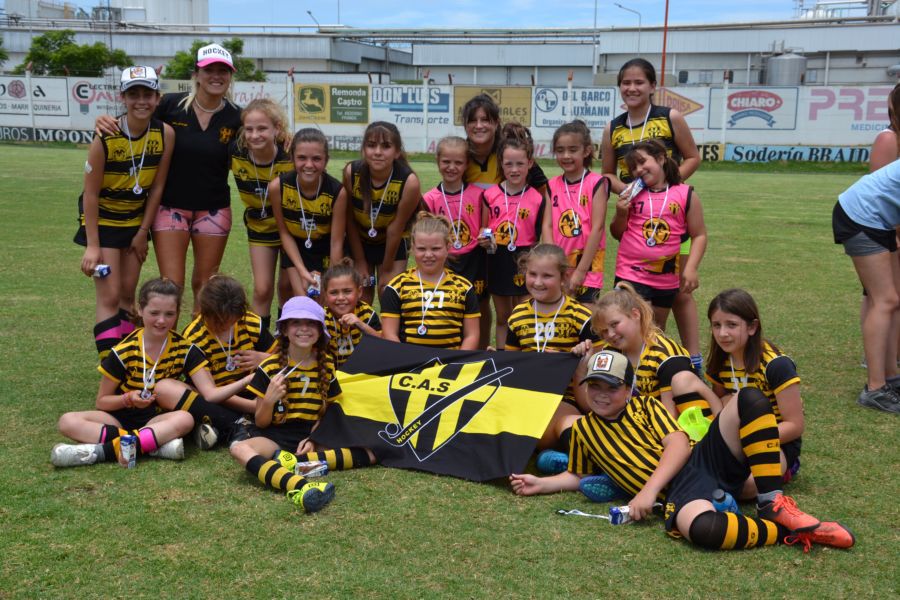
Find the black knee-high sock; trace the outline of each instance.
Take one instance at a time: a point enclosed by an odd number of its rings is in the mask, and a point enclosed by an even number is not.
[[[298,456],[298,460],[302,462],[317,461],[325,461],[330,471],[341,470],[347,470],[355,468],[371,466],[377,462],[370,459],[367,451],[363,448],[339,448],[316,452],[312,452]]]
[[[740,424],[740,434],[741,444],[760,496],[768,496],[782,489],[782,475],[780,463],[780,445],[777,424],[770,401],[762,392],[754,388],[745,388],[739,391],[737,399]]]
[[[277,461],[265,458],[259,455],[254,455],[248,462],[246,466],[247,471],[254,475],[264,484],[279,490],[286,492],[301,488],[309,481],[303,477],[297,475],[281,466]]]
[[[698,406],[702,411],[704,416],[711,419],[713,417],[712,410],[707,400],[697,392],[691,392],[674,396],[673,401],[677,408],[679,415],[691,407]]]
[[[186,390],[175,406],[175,410],[181,410],[187,412],[193,416],[198,424],[207,420],[225,437],[229,436],[235,426],[235,421],[239,419],[241,415],[237,412],[220,405],[209,402],[195,391]]]
[[[750,548],[781,543],[789,533],[787,529],[773,521],[725,512],[708,511],[697,516],[690,525],[689,536],[692,542],[699,546],[710,549],[723,549],[728,550]]]
[[[571,426],[561,432],[558,441],[556,445],[556,449],[566,454],[569,454],[571,441],[572,430]]]
[[[95,324],[93,331],[95,339],[95,345],[101,360],[106,357],[112,348],[122,340],[120,329],[120,319],[118,314]]]

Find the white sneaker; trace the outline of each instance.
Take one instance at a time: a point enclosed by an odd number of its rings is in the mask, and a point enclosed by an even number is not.
[[[100,460],[103,455],[103,447],[99,444],[67,444],[61,443],[55,445],[51,451],[51,463],[57,467],[70,467],[94,464]]]
[[[157,450],[149,453],[150,456],[170,460],[184,460],[184,444],[182,438],[176,438],[159,447]]]
[[[219,435],[217,429],[210,424],[206,423],[201,423],[194,428],[193,435],[194,441],[197,447],[203,450],[208,450],[214,447],[218,441]]]

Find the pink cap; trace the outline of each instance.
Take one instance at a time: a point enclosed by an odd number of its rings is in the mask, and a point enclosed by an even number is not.
[[[233,72],[235,69],[232,58],[231,53],[219,44],[210,44],[199,48],[197,55],[197,67],[201,68],[214,63],[225,63]]]
[[[277,320],[278,323],[294,319],[305,319],[320,322],[324,336],[328,339],[330,337],[325,324],[325,313],[323,308],[316,302],[310,298],[305,296],[297,296],[288,300],[283,307],[281,316]]]

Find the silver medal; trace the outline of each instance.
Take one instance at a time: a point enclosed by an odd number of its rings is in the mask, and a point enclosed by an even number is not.
[[[655,237],[651,237],[646,240],[646,245],[649,247],[654,247],[657,243]]]
[[[455,240],[453,244],[453,248],[457,250],[461,249],[463,246],[463,245],[459,240]]]
[[[576,227],[576,228],[573,229],[573,234],[574,236],[578,236],[581,235],[581,229]]]
[[[260,211],[260,219],[264,219],[267,218],[267,212],[265,208],[262,208]]]
[[[417,328],[417,333],[420,335],[425,335],[427,332],[427,327],[423,324],[422,324]]]
[[[375,238],[378,234],[377,230],[373,227],[374,228],[370,228],[368,232],[368,236],[371,238]]]
[[[517,245],[516,247],[515,243],[510,242],[507,247],[508,249],[508,251],[513,252],[517,249]]]
[[[133,188],[133,190],[134,194],[138,195],[142,193],[143,189],[140,185],[141,184],[136,183]]]
[[[304,244],[305,248],[309,249],[312,248],[313,244],[311,240],[309,239],[307,239]]]
[[[145,388],[140,393],[140,398],[144,400],[146,400],[150,399],[152,395],[151,391]]]
[[[230,372],[236,370],[236,365],[234,361],[229,358],[226,362],[225,369]]]

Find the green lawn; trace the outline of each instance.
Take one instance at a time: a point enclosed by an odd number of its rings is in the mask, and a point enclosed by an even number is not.
[[[555,516],[556,508],[606,510],[574,493],[528,499],[515,497],[505,484],[488,485],[379,467],[329,475],[337,490],[336,500],[319,515],[306,516],[279,494],[260,486],[222,450],[200,453],[189,444],[187,461],[144,460],[131,472],[110,464],[59,471],[49,464],[49,448],[62,439],[54,425],[62,412],[92,408],[98,380],[92,338],[93,288],[78,269],[82,249],[72,244],[85,150],[0,145],[0,219],[4,251],[0,305],[0,403],[5,426],[0,431],[0,597],[376,597],[415,598],[433,596],[480,597],[888,597],[898,593],[898,417],[856,407],[855,399],[864,381],[858,320],[860,289],[849,260],[831,240],[830,215],[837,194],[857,178],[856,169],[815,169],[803,175],[775,165],[776,174],[725,166],[700,171],[692,180],[704,202],[710,242],[696,295],[702,318],[710,298],[724,287],[743,286],[761,305],[765,333],[795,359],[802,379],[807,422],[800,478],[788,488],[802,508],[817,516],[842,521],[857,534],[858,544],[849,552],[817,547],[806,556],[797,548],[779,547],[743,552],[705,552],[666,537],[660,521],[616,528],[597,520]],[[251,283],[245,233],[238,218],[222,270]],[[432,160],[414,162],[427,190],[438,178]],[[612,243],[606,263],[609,283],[615,254]],[[144,267],[144,279],[155,275],[152,259]],[[345,159],[334,158],[331,170],[337,174]],[[559,172],[547,162],[548,175]]]

